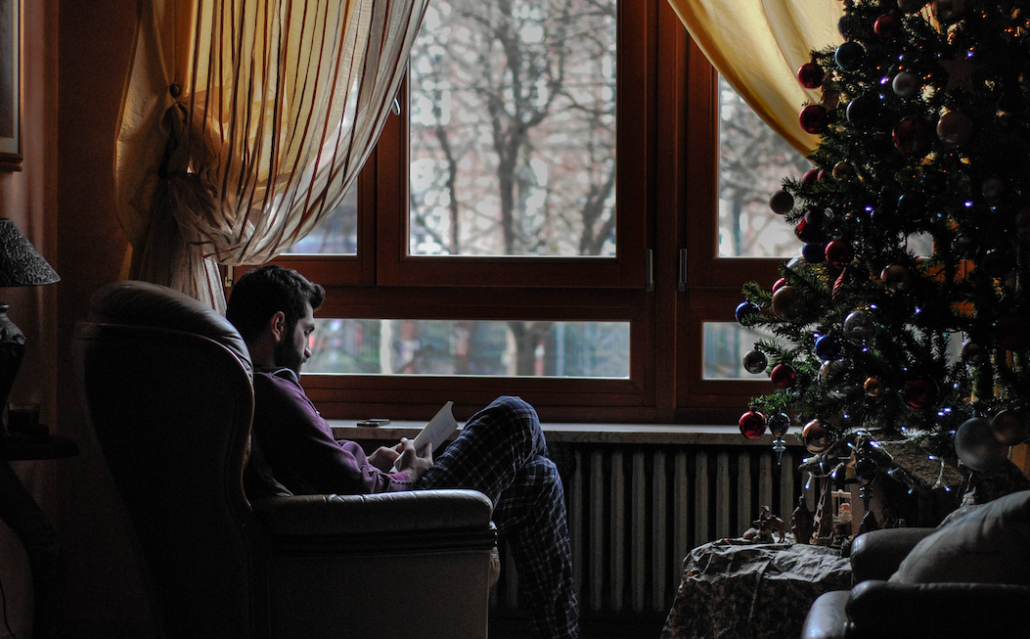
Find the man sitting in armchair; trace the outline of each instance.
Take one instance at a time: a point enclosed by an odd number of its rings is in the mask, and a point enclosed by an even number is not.
[[[367,456],[357,443],[335,440],[330,427],[306,395],[299,381],[300,369],[311,354],[308,343],[315,326],[313,312],[324,302],[324,289],[291,269],[269,265],[248,272],[234,285],[225,314],[246,341],[255,369],[253,434],[274,477],[294,494],[365,494],[418,489],[463,488],[477,489],[492,499],[497,530],[507,537],[520,578],[520,595],[530,608],[534,637],[567,638],[578,637],[578,605],[574,588],[562,482],[554,464],[547,456],[546,443],[534,408],[517,397],[500,397],[472,417],[447,449],[435,461],[429,448],[416,452],[412,441],[405,438],[394,447],[382,447]]]

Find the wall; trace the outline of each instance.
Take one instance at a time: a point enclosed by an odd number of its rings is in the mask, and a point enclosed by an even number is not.
[[[101,285],[118,277],[127,246],[114,217],[112,163],[116,119],[132,40],[136,0],[22,0],[23,171],[0,174],[0,213],[12,219],[62,276],[62,282],[48,287],[4,290],[2,299],[13,307],[9,314],[28,338],[28,351],[10,401],[41,404],[42,417],[55,433],[73,438],[82,452],[75,458],[57,461],[12,463],[13,468],[56,526],[67,564],[66,610],[70,637],[118,636],[118,629],[145,627],[150,621],[140,594],[138,568],[130,551],[126,526],[94,445],[87,434],[79,406],[70,355],[71,336],[75,322],[84,316],[90,294]],[[5,525],[0,524],[0,576],[5,590],[8,626],[17,636],[24,636],[32,626],[32,580],[21,543]]]
[[[75,322],[85,317],[90,295],[103,284],[118,279],[127,246],[114,215],[113,153],[120,102],[131,49],[137,0],[49,0],[56,3],[59,30],[57,70],[59,93],[57,104],[58,173],[57,202],[57,266],[64,279],[58,286],[57,343],[57,412],[61,433],[76,439],[81,452],[77,457],[60,464],[57,470],[58,531],[66,550],[67,572],[66,614],[74,637],[137,636],[133,629],[147,625],[149,619],[125,518],[97,448],[84,424],[74,376],[70,348]]]
[[[23,2],[22,55],[23,92],[21,130],[24,160],[21,171],[0,174],[0,216],[10,218],[49,262],[56,267],[56,173],[52,170],[56,157],[56,85],[55,81],[56,52],[49,46],[56,26],[55,2]],[[55,424],[55,362],[57,346],[55,314],[58,285],[54,286],[0,290],[0,300],[11,305],[9,316],[27,337],[27,352],[10,398],[11,403],[40,404],[42,421]],[[21,542],[6,525],[0,524],[0,578],[4,588],[8,626],[19,636],[31,627],[32,613],[31,576]],[[11,462],[11,466],[36,500],[53,517],[55,505],[55,462]]]

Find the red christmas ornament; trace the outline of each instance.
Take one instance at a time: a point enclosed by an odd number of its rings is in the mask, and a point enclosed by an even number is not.
[[[773,194],[770,199],[770,207],[773,212],[777,214],[784,215],[792,210],[794,203],[794,198],[787,190],[780,190]]]
[[[915,157],[921,157],[925,155],[931,150],[933,133],[932,127],[924,121],[915,117],[910,117],[902,120],[893,131],[893,144],[898,150],[907,155]]]
[[[739,426],[741,434],[750,439],[756,439],[760,437],[765,433],[767,426],[767,422],[766,418],[762,413],[755,411],[748,411],[741,416],[739,420]]]
[[[801,183],[805,185],[813,184],[818,181],[819,169],[812,168],[808,170],[802,175],[801,179]]]
[[[824,72],[822,68],[814,62],[809,62],[802,65],[797,72],[797,77],[800,84],[804,87],[810,89],[816,89],[820,87],[824,78]]]
[[[783,364],[777,364],[772,370],[770,374],[770,380],[777,388],[786,389],[794,385],[797,376],[795,371],[791,366]]]
[[[775,293],[779,289],[787,284],[786,278],[780,278],[775,281],[771,288],[771,292]]]
[[[939,392],[937,385],[934,381],[926,379],[915,379],[907,381],[902,390],[902,397],[907,405],[915,409],[923,409],[932,405],[936,400]]]
[[[806,216],[798,221],[795,227],[795,234],[798,239],[805,243],[812,243],[817,242],[822,238],[821,229],[821,224],[813,222]]]
[[[851,263],[854,258],[854,250],[848,242],[841,240],[833,240],[827,244],[825,251],[825,255],[828,262],[838,267],[843,267]]]
[[[894,40],[899,34],[901,30],[900,22],[896,16],[892,14],[886,14],[877,18],[874,24],[874,32],[880,37],[886,40]]]
[[[811,134],[820,134],[828,128],[830,121],[830,113],[822,105],[811,104],[804,107],[800,113],[799,118],[799,122],[803,130]]]

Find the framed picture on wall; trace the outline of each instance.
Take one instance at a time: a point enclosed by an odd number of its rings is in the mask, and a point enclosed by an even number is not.
[[[21,5],[21,0],[0,0],[0,171],[16,171],[21,169],[22,157],[21,132]]]

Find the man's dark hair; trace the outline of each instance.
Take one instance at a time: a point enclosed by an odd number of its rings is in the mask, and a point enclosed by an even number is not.
[[[227,304],[226,317],[236,328],[247,343],[257,339],[275,313],[282,311],[285,316],[288,334],[292,334],[298,322],[306,313],[305,302],[310,303],[313,309],[318,309],[324,301],[325,292],[322,286],[311,282],[294,270],[275,265],[265,265],[244,274],[233,286]]]

